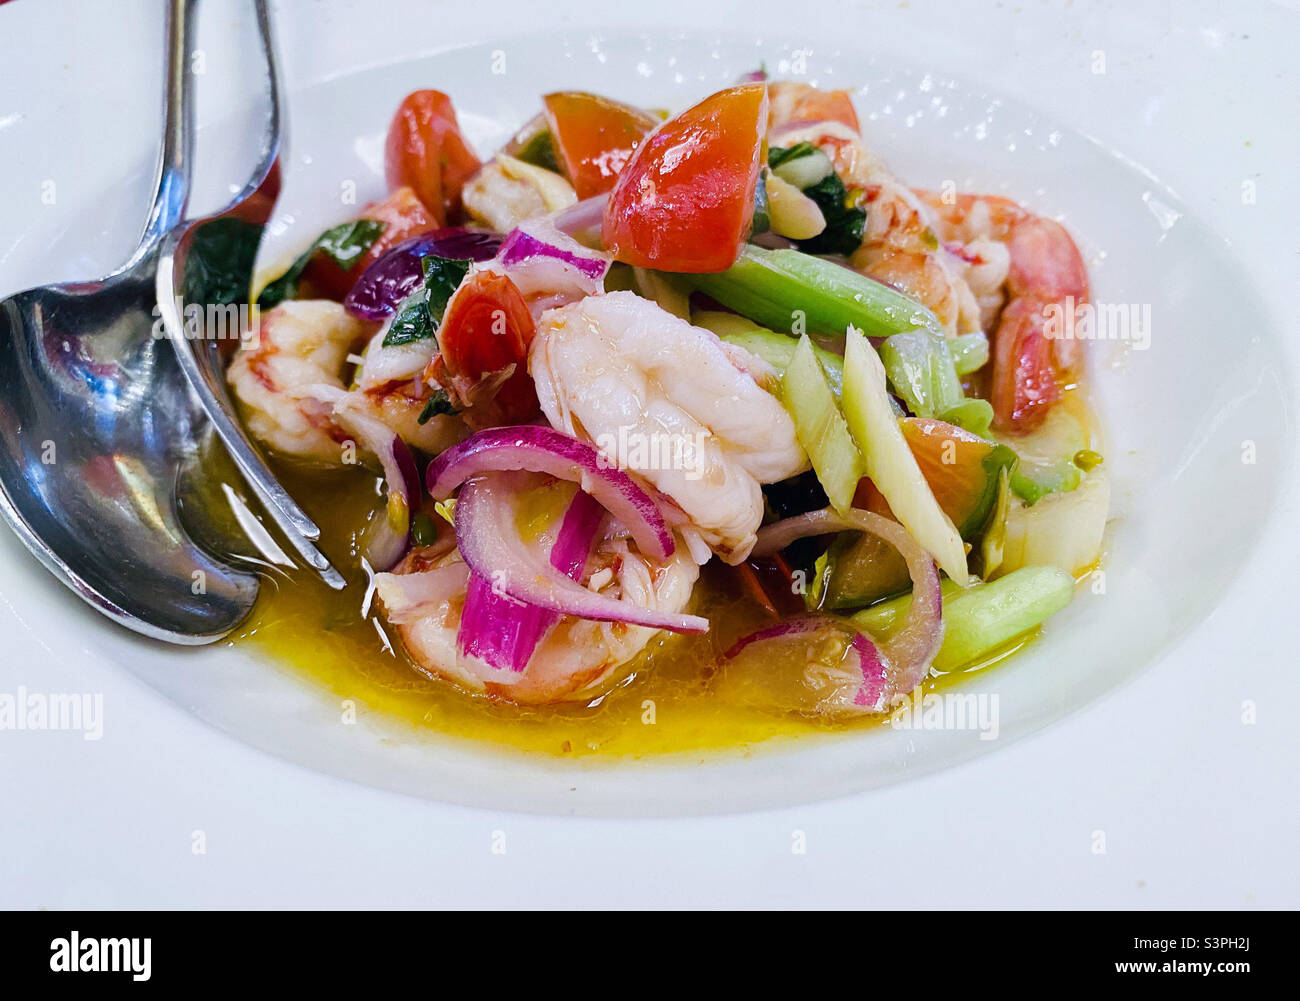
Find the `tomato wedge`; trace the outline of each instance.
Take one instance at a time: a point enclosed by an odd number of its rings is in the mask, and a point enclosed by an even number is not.
[[[1009,447],[991,442],[941,420],[909,417],[900,421],[900,429],[939,505],[952,521],[964,539],[971,541],[980,535],[996,498],[1001,470],[1010,468],[1016,463],[1016,453]]]
[[[461,207],[461,191],[465,181],[481,166],[480,161],[461,135],[452,102],[446,94],[435,90],[419,90],[408,95],[399,106],[388,131],[385,154],[386,176],[390,188],[410,186],[440,227],[458,218]]]
[[[304,276],[320,296],[341,301],[368,266],[389,249],[409,237],[438,228],[438,224],[411,188],[403,187],[396,190],[385,200],[368,205],[359,213],[358,218],[376,220],[385,223],[384,230],[368,250],[345,271],[326,254],[316,253],[304,271]]]
[[[624,263],[666,271],[704,273],[723,271],[735,262],[751,224],[768,115],[767,85],[752,83],[724,89],[663,124],[639,146],[618,177],[604,212],[602,235],[605,247]]]
[[[647,135],[658,125],[658,119],[638,109],[591,93],[571,91],[549,94],[544,97],[545,112],[558,164],[572,184],[579,199],[594,197],[612,189],[621,170]]]
[[[535,323],[523,295],[509,277],[489,271],[477,271],[467,276],[449,302],[437,335],[440,349],[433,374],[444,386],[450,384],[464,403],[476,406],[475,389],[483,380],[513,364],[514,371],[489,399],[504,423],[522,420],[537,412],[538,404],[535,388],[527,370],[528,349],[535,333]]]

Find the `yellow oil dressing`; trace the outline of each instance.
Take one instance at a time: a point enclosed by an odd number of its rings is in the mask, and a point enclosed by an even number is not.
[[[367,521],[379,505],[376,476],[362,469],[307,471],[278,463],[276,474],[322,528],[321,547],[350,582],[344,591],[329,590],[313,573],[297,569],[267,574],[255,611],[229,642],[286,665],[307,680],[401,724],[477,742],[554,755],[623,757],[747,748],[768,740],[864,729],[880,725],[887,716],[838,721],[765,711],[731,701],[710,683],[720,649],[763,622],[751,601],[742,596],[731,571],[714,563],[704,569],[691,609],[710,618],[714,628],[704,636],[658,634],[615,689],[586,705],[522,707],[470,693],[422,674],[405,654],[398,639],[373,608],[366,619],[361,616],[366,577],[359,568],[361,541]],[[1023,638],[979,665],[926,682],[925,691],[944,690],[971,670],[983,670],[1027,643]],[[521,529],[536,531],[566,499],[561,492],[554,506],[522,515]],[[440,533],[451,527],[438,519]]]

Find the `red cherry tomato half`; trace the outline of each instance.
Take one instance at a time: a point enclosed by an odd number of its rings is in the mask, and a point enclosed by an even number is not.
[[[536,392],[527,368],[528,349],[535,333],[535,323],[523,295],[508,277],[488,271],[478,271],[468,275],[449,302],[437,335],[440,348],[441,369],[464,387],[473,385],[513,364],[516,369],[492,398],[505,421],[518,421],[531,416],[538,408]]]
[[[419,90],[408,95],[399,106],[390,126],[386,144],[386,176],[390,189],[409,185],[440,227],[458,218],[461,207],[461,191],[465,182],[480,166],[480,161],[461,135],[452,103],[447,94],[434,90]]]
[[[722,90],[660,126],[638,148],[619,176],[604,213],[603,243],[621,262],[666,271],[702,273],[723,271],[734,263],[750,228],[768,116],[767,86],[752,82]]]
[[[304,271],[304,276],[318,295],[341,301],[367,267],[393,246],[412,236],[438,228],[438,224],[410,187],[397,188],[386,200],[367,205],[357,218],[375,220],[385,223],[384,230],[368,250],[345,271],[326,254],[316,253]]]
[[[644,139],[658,124],[658,119],[636,108],[593,94],[582,92],[559,92],[544,97],[545,112],[558,164],[573,185],[579,200],[606,193],[613,187],[620,172]]]

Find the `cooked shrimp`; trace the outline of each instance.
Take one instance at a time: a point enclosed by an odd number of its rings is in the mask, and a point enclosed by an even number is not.
[[[805,83],[793,81],[778,81],[768,84],[770,126],[780,126],[795,122],[839,122],[856,133],[861,129],[849,92],[845,90],[825,91]]]
[[[542,409],[554,427],[591,441],[622,468],[641,474],[680,510],[684,519],[682,530],[701,563],[711,549],[731,564],[743,562],[752,547],[764,512],[760,484],[780,481],[807,468],[807,458],[798,443],[792,421],[779,402],[759,385],[754,373],[763,373],[764,363],[630,292],[616,292],[591,298],[543,314],[528,359]]]
[[[360,388],[341,397],[354,350],[365,336],[367,328],[335,302],[322,300],[286,301],[263,315],[258,335],[240,348],[227,369],[227,381],[243,406],[246,426],[259,441],[284,454],[312,460],[338,462],[344,454],[340,444],[353,438],[334,418],[339,406],[347,406],[379,420],[411,445],[434,454],[463,437],[466,431],[460,419],[450,415],[437,415],[422,425],[417,421],[425,406],[425,393],[417,380],[402,374],[401,359],[391,356],[392,349],[382,349],[383,329],[372,340],[367,357],[374,351],[374,365],[361,367]]]
[[[451,414],[433,415],[420,422],[428,402],[430,388],[423,379],[422,372],[437,349],[433,340],[386,347],[383,342],[389,328],[386,323],[369,343],[355,378],[355,390],[349,394],[349,403],[379,420],[408,444],[433,456],[464,438],[470,429],[459,416]]]
[[[867,213],[861,246],[851,257],[852,265],[871,277],[894,287],[929,307],[950,335],[969,333],[979,330],[979,304],[961,273],[961,262],[941,243],[937,235],[937,220],[928,206],[895,177],[882,158],[866,147],[857,129],[857,121],[846,92],[822,92],[804,85],[781,85],[801,88],[773,99],[770,144],[788,147],[807,141],[825,152],[849,193]],[[812,115],[820,115],[822,120],[810,121]]]
[[[1090,292],[1085,263],[1068,232],[1059,223],[1033,214],[1006,198],[996,196],[962,195],[946,200],[933,193],[920,193],[939,215],[945,240],[953,242],[976,266],[1000,252],[1006,259],[1005,281],[995,294],[1005,296],[993,340],[992,402],[997,426],[1007,430],[1027,431],[1038,425],[1050,407],[1060,399],[1063,387],[1077,375],[1082,361],[1080,342],[1072,338],[1051,336],[1046,326],[1054,305],[1064,311],[1071,300],[1076,308],[1089,301]]]
[[[469,571],[454,549],[448,552],[417,550],[408,555],[393,573],[377,574],[374,580],[379,601],[411,658],[426,674],[451,680],[470,690],[524,704],[540,704],[580,700],[596,696],[621,679],[620,669],[629,665],[661,631],[623,623],[594,621],[563,616],[538,645],[517,683],[507,684],[483,678],[472,660],[458,654],[457,637]],[[686,607],[699,570],[684,548],[664,562],[651,561],[640,554],[625,538],[607,537],[596,546],[583,583],[597,592],[664,612],[682,612]]]
[[[262,315],[258,335],[242,345],[227,369],[227,381],[244,408],[245,425],[256,438],[277,451],[307,459],[338,461],[340,454],[339,442],[347,437],[331,419],[331,404],[305,393],[307,387],[320,384],[343,388],[342,376],[349,354],[365,335],[365,326],[333,301],[287,301]]]

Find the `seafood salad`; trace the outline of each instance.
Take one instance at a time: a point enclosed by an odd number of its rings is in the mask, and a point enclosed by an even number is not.
[[[259,292],[259,329],[231,357],[226,375],[246,426],[302,501],[346,511],[331,554],[350,573],[346,612],[376,641],[374,655],[488,713],[511,707],[594,706],[666,674],[693,700],[827,726],[883,717],[921,687],[1000,659],[1072,600],[1078,579],[1100,560],[1110,496],[1086,401],[1082,342],[1067,335],[1059,317],[1090,299],[1084,258],[1063,226],[1000,196],[911,188],[870,145],[849,94],[756,74],[673,115],[581,91],[545,94],[538,114],[496,152],[474,150],[462,135],[450,97],[429,89],[403,99],[386,135],[387,196],[327,231]]]

